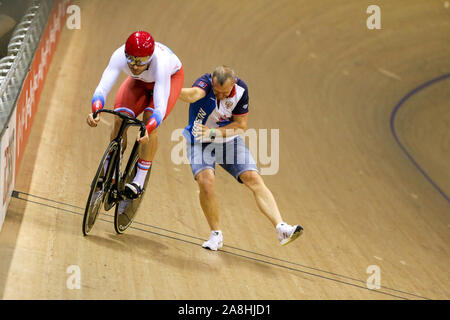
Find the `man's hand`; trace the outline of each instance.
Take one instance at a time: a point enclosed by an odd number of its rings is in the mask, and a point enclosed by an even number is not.
[[[195,136],[196,140],[200,141],[200,140],[204,139],[208,139],[210,138],[211,130],[210,128],[206,126],[201,124],[200,126],[201,129],[199,130],[197,135]]]
[[[93,117],[93,113],[90,113],[87,118],[87,121],[88,125],[92,127],[96,127],[98,123],[100,121],[100,117],[99,113],[95,119]]]
[[[141,139],[141,134],[139,131],[138,134],[137,139],[138,143],[143,144],[150,142],[149,141],[149,136],[147,130],[145,130],[145,134]]]

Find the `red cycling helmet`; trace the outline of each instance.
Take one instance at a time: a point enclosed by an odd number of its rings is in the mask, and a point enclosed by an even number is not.
[[[153,38],[150,33],[143,31],[137,31],[130,35],[127,40],[125,46],[125,53],[128,55],[138,57],[152,56],[155,46],[155,42]]]

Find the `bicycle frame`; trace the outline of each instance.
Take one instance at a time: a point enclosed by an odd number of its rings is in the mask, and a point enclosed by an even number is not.
[[[94,120],[99,113],[110,113],[119,117],[123,119],[117,135],[112,141],[115,141],[118,145],[118,159],[117,160],[120,164],[120,159],[122,152],[123,135],[126,129],[131,126],[139,126],[140,128],[141,138],[145,135],[146,128],[145,123],[137,119],[132,118],[125,114],[110,110],[106,110],[102,109],[97,111],[93,115]],[[116,190],[111,190],[113,193],[113,198],[116,202],[122,195],[120,193],[119,187],[121,179],[120,172],[120,165],[116,164],[114,169],[115,171],[115,175],[117,178],[115,182]],[[135,143],[131,152],[130,159],[134,157],[138,150],[139,144]],[[131,161],[128,161],[127,165],[124,171],[124,177],[128,172]]]

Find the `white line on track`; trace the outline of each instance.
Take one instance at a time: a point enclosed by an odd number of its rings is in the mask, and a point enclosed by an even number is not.
[[[391,72],[381,68],[378,68],[378,71],[383,74],[389,77],[393,78],[397,80],[401,80],[401,78],[397,75]]]

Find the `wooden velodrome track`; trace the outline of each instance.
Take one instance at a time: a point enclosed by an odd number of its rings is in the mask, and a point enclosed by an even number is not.
[[[0,296],[4,299],[450,299],[450,228],[450,77],[420,86],[450,72],[450,9],[445,1],[376,1],[381,8],[382,30],[368,30],[366,8],[374,1],[226,1],[126,1],[74,1],[81,9],[81,30],[64,29],[46,82],[34,124],[0,238]],[[251,192],[218,168],[217,185],[225,247],[216,253],[199,247],[210,234],[198,200],[198,189],[188,165],[175,165],[170,156],[178,141],[170,141],[173,130],[186,126],[188,105],[180,101],[160,129],[160,145],[151,174],[151,191],[146,195],[133,227],[125,235],[115,235],[110,212],[101,216],[89,237],[82,237],[81,225],[90,183],[108,141],[112,118],[105,116],[97,129],[88,128],[85,121],[92,95],[112,52],[136,29],[148,29],[158,41],[168,45],[182,60],[185,71],[185,87],[220,63],[231,65],[250,87],[249,128],[279,129],[279,173],[264,177],[288,223],[300,223],[306,230],[302,237],[286,247],[280,247],[273,228],[257,208]],[[71,264],[81,268],[81,289],[70,290],[66,284]],[[380,267],[381,289],[369,290],[366,285],[371,264]],[[111,107],[123,74],[106,100]]]

